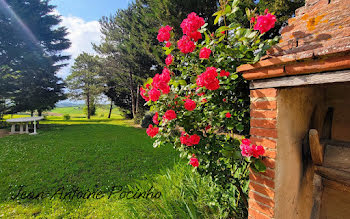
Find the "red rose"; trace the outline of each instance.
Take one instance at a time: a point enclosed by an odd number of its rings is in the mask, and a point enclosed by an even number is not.
[[[143,98],[145,101],[149,101],[149,97],[148,97],[145,95],[146,91],[146,89],[145,91],[143,87],[140,87],[140,93]]]
[[[205,99],[204,97],[201,101],[201,102],[206,103],[207,101],[206,97]]]
[[[164,115],[163,118],[168,120],[172,120],[176,118],[177,117],[175,111],[173,110],[167,110]]]
[[[251,144],[251,141],[248,139],[243,139],[242,142],[242,144],[249,145]]]
[[[159,116],[158,112],[156,112],[152,119],[153,123],[157,125],[159,124],[158,117]]]
[[[264,154],[265,152],[264,148],[262,146],[258,146],[252,145],[252,156],[256,158],[260,157],[259,156]]]
[[[161,90],[164,94],[168,94],[170,91],[170,86],[168,84],[171,78],[170,75],[170,71],[165,67],[161,75],[157,74],[154,76],[152,84],[153,88],[155,88]]]
[[[226,102],[226,98],[223,98],[223,102]]]
[[[220,72],[220,76],[223,77],[225,76],[228,77],[230,73],[224,70],[221,70]]]
[[[181,52],[185,54],[193,52],[196,46],[195,45],[193,41],[191,41],[190,37],[189,37],[185,35],[178,41],[178,48],[179,48]]]
[[[258,30],[262,33],[264,33],[268,31],[274,27],[275,26],[276,18],[275,16],[269,13],[265,14],[267,15],[262,15],[257,17],[257,21],[255,25],[254,26],[254,30]]]
[[[218,74],[217,75],[216,68],[214,67],[208,67],[205,72],[198,76],[196,82],[198,86],[203,87],[203,86],[210,90],[215,90],[219,89],[220,85],[219,84],[219,80],[216,78]]]
[[[168,41],[165,46],[165,47],[169,47],[168,48],[172,45],[171,42]]]
[[[158,32],[157,38],[159,42],[168,41],[170,38],[171,37],[170,32],[173,28],[167,25],[168,26],[162,27],[160,28]]]
[[[266,8],[264,12],[264,14],[267,14],[268,13],[268,9]]]
[[[181,136],[180,139],[181,144],[187,145],[187,142],[189,138],[189,136],[185,134],[186,135]]]
[[[193,111],[196,107],[196,102],[190,99],[189,99],[185,100],[184,106],[186,110],[187,109],[189,111]]]
[[[159,98],[161,94],[159,90],[154,88],[152,89],[148,92],[149,97],[151,100],[152,101],[157,101]]]
[[[154,126],[150,124],[147,130],[146,131],[147,135],[148,135],[152,138],[156,135],[158,134],[159,130],[159,128],[157,127],[152,127]]]
[[[200,136],[199,136],[195,134],[191,136],[190,137],[188,140],[188,146],[190,146],[197,145],[200,141]]]
[[[197,14],[193,12],[189,14],[187,18],[183,20],[180,26],[182,28],[183,32],[183,34],[189,35],[193,32],[195,32],[205,24],[205,23],[204,19],[198,16],[197,15]]]
[[[166,65],[168,66],[172,64],[173,60],[173,57],[170,53],[165,60]]]
[[[209,49],[205,47],[204,47],[200,50],[199,57],[202,59],[207,59],[209,58],[212,51]]]
[[[252,17],[250,22],[253,23],[255,23],[255,19],[256,21],[255,17]]]
[[[209,125],[205,127],[205,131],[209,130],[211,127],[210,125]]]
[[[193,32],[188,35],[192,40],[196,42],[200,39],[202,39],[202,36],[200,32],[196,31],[197,32]]]
[[[249,157],[254,156],[252,157],[258,158],[258,157],[263,155],[265,152],[264,148],[261,146],[252,145],[249,139],[243,139],[242,142],[241,146],[240,144],[241,152],[242,156]]]
[[[198,167],[199,165],[198,159],[194,157],[192,157],[191,159],[190,157],[190,162],[188,163],[194,167]]]
[[[228,112],[225,114],[226,118],[231,118],[231,116],[230,112]]]

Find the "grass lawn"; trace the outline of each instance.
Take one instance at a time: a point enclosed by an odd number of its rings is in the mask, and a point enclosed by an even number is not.
[[[28,195],[30,191],[36,194],[42,192],[52,193],[62,186],[69,188],[73,186],[86,190],[96,188],[106,191],[114,185],[135,185],[141,181],[149,181],[154,176],[167,168],[171,168],[179,162],[179,155],[171,146],[158,148],[152,148],[152,140],[146,135],[145,130],[128,126],[131,122],[123,119],[116,110],[111,119],[102,118],[98,116],[94,117],[89,121],[81,117],[81,111],[76,111],[77,117],[65,122],[61,116],[51,117],[40,123],[39,135],[34,136],[26,135],[17,135],[0,138],[0,217],[19,217],[36,216],[46,209],[42,206],[54,205],[55,199],[47,205],[48,199],[36,200],[21,199],[17,202],[9,200],[11,196],[17,196],[19,186],[24,185],[23,191]],[[72,109],[60,109],[61,112],[72,112]],[[27,209],[27,214],[20,214],[22,208]],[[70,202],[69,206],[75,206],[77,202]],[[45,217],[52,215],[48,213]]]

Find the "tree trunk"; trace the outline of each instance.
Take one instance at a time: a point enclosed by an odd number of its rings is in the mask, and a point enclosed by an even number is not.
[[[130,76],[130,86],[131,100],[132,108],[131,106],[133,118],[135,118],[136,114],[135,99],[134,88],[133,83],[133,79],[131,71],[129,74]]]
[[[111,98],[111,101],[109,113],[108,118],[111,118],[111,115],[113,107],[113,101]]]
[[[139,114],[139,101],[140,91],[140,87],[138,84],[137,88],[136,103],[136,111],[135,109],[137,115],[138,112]]]
[[[33,109],[31,112],[31,117],[33,117],[34,113]]]
[[[38,116],[42,116],[42,110],[38,110]]]
[[[87,119],[90,119],[90,96],[91,95],[87,94]]]

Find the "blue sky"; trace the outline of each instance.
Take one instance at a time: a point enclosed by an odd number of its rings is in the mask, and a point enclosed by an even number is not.
[[[51,0],[51,5],[57,5],[57,10],[64,16],[74,16],[82,18],[86,21],[90,21],[99,20],[103,16],[107,16],[115,13],[118,8],[122,8],[122,9],[127,7],[130,0]]]
[[[62,20],[61,25],[67,27],[69,33],[68,37],[72,44],[70,48],[63,53],[70,55],[71,59],[68,66],[61,69],[58,73],[58,77],[66,78],[70,73],[75,58],[83,52],[94,54],[92,43],[99,44],[101,40],[100,26],[98,20],[103,16],[113,15],[119,9],[125,9],[132,0],[51,0],[49,4],[56,5],[55,13],[61,15]]]

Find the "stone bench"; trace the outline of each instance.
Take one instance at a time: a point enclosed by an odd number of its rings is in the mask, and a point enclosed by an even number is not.
[[[43,119],[45,117],[24,117],[22,118],[9,119],[5,121],[12,124],[10,134],[17,134],[15,133],[24,134],[37,134],[36,128],[37,121],[39,121]],[[34,126],[34,131],[33,133],[29,133],[29,123],[30,123],[33,122]],[[19,125],[19,132],[16,132],[16,125]],[[25,126],[25,131],[24,129]]]

